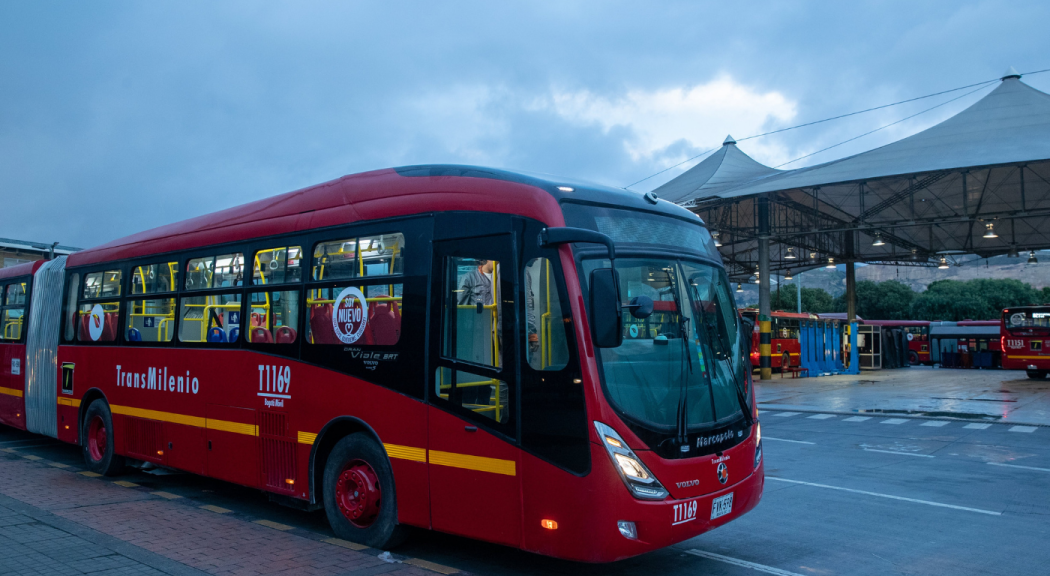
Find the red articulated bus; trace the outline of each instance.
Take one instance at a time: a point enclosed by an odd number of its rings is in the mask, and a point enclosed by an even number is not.
[[[397,545],[408,525],[471,537],[557,557],[592,562],[614,561],[680,542],[731,521],[758,505],[764,484],[760,431],[746,348],[730,285],[710,235],[696,215],[651,195],[473,167],[417,166],[363,173],[129,236],[70,256],[2,270],[0,421],[81,446],[90,469],[111,476],[128,465],[179,469],[267,491],[275,501],[308,509],[324,509],[337,536],[382,549]]]
[[[780,368],[801,365],[800,333],[801,321],[818,319],[816,315],[805,313],[793,313],[781,311],[772,311],[771,316],[771,368]],[[750,359],[752,366],[757,369],[760,365],[759,343],[760,337],[760,327],[758,323],[758,312],[753,309],[743,309],[739,312],[753,322],[754,326]]]
[[[1003,310],[1000,325],[1000,341],[1002,352],[1002,368],[1014,370],[1025,370],[1029,378],[1044,379],[1050,371],[1050,312],[1050,306],[1026,306],[1022,307],[1013,307]]]
[[[864,320],[860,322],[869,325],[878,325],[884,328],[900,328],[904,330],[907,336],[909,351],[908,355],[909,361],[912,365],[925,364],[931,364],[929,330],[930,322],[918,320]]]

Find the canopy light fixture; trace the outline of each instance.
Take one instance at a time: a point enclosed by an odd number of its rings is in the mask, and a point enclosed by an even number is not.
[[[739,283],[737,285],[736,292],[741,293],[743,292],[742,285],[743,284]]]
[[[939,261],[938,269],[948,269],[949,267],[946,257],[942,256]]]
[[[998,238],[998,236],[994,230],[994,223],[990,222],[986,224],[986,231],[982,238],[991,239]]]
[[[810,251],[809,255],[810,259],[816,259],[817,257],[817,252],[815,251]]]
[[[1030,251],[1028,260],[1027,261],[1028,264],[1034,264],[1038,263],[1038,261],[1034,252],[1035,251]]]
[[[713,237],[715,247],[721,247],[722,245],[720,241],[720,234],[718,230],[712,230],[711,233],[712,239]]]
[[[1016,245],[1011,245],[1008,255],[1009,258],[1019,258],[1019,251]]]
[[[786,253],[784,257],[785,260],[793,260],[797,259],[797,256],[795,255],[792,247],[788,247]]]
[[[760,284],[760,279],[757,273],[756,274],[754,277],[753,283],[756,284]]]
[[[834,262],[834,258],[832,257],[828,257],[828,262],[826,266],[827,269],[834,269],[836,268],[836,264]]]
[[[565,186],[559,186],[556,188],[560,191],[565,192],[573,192],[574,188],[573,187]]]
[[[874,240],[872,246],[876,247],[886,245],[881,236],[881,233],[877,232],[876,232],[874,236]]]
[[[788,269],[785,274],[784,279],[788,281],[792,280],[793,278],[791,271]]]

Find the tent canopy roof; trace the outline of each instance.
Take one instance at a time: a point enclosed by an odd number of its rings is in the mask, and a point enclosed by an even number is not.
[[[716,196],[743,182],[774,174],[780,172],[756,161],[737,147],[735,139],[730,135],[726,139],[721,148],[704,160],[678,177],[652,191],[663,199],[682,204],[699,196]]]

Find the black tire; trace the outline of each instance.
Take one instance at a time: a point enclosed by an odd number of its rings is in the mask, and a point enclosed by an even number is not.
[[[392,470],[387,455],[380,445],[364,433],[355,433],[341,439],[333,448],[326,461],[323,480],[323,501],[327,517],[334,532],[340,538],[384,550],[394,548],[403,542],[407,535],[407,528],[397,523],[397,500]],[[345,470],[359,462],[367,464],[376,476],[380,494],[378,514],[365,525],[355,524],[342,510],[337,500],[337,486]]]
[[[909,351],[909,363],[912,365],[918,365],[919,363],[919,359],[918,354],[914,351]]]
[[[1026,370],[1027,377],[1031,379],[1045,379],[1049,371],[1043,370]]]
[[[114,476],[120,474],[125,466],[125,458],[115,453],[115,446],[112,419],[110,410],[106,402],[102,400],[96,400],[89,405],[84,417],[81,433],[81,440],[82,450],[85,462],[90,470],[104,476]]]

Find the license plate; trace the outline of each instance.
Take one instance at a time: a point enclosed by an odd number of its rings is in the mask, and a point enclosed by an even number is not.
[[[713,520],[730,513],[732,509],[733,497],[733,493],[732,493],[716,498],[712,501],[711,518]]]

